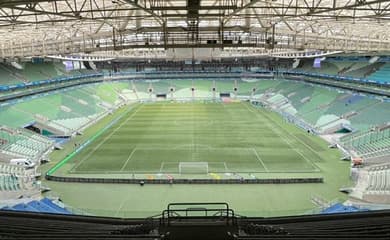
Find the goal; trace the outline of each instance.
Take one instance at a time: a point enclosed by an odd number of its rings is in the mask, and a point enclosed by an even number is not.
[[[207,174],[209,173],[209,169],[208,162],[179,162],[179,173],[182,174]]]

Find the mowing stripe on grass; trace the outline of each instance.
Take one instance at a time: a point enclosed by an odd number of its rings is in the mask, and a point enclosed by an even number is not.
[[[138,148],[134,148],[129,155],[126,161],[120,170],[121,171],[123,171],[128,163],[132,156],[136,150]]]
[[[296,139],[296,140],[304,145],[313,153],[320,159],[322,159],[322,158],[318,152],[314,150],[311,146],[305,143],[304,141],[293,134],[292,134],[281,127],[279,123],[275,122],[275,124],[276,124],[288,135]],[[265,116],[266,117],[269,119],[269,117]]]
[[[254,153],[255,153],[256,157],[266,171],[267,172],[269,172],[269,170],[264,163],[260,157],[257,152],[253,147],[252,149]]]
[[[105,137],[103,141],[98,144],[93,150],[72,168],[72,170],[77,168],[77,167],[81,165],[81,163],[94,153],[95,153],[96,150],[100,148],[101,145],[105,143],[108,139],[110,139],[112,135],[113,135],[124,125],[131,119],[132,119],[135,114],[142,108],[142,104],[141,107],[137,108],[137,110],[133,113],[123,122],[107,136]],[[127,111],[126,113],[128,113]]]
[[[87,147],[65,165],[72,169],[66,173],[80,174],[85,173],[97,173],[116,172],[120,174],[128,172],[147,172],[151,173],[166,172],[177,172],[177,162],[188,161],[203,161],[212,162],[218,160],[223,161],[209,166],[212,171],[223,172],[229,171],[236,172],[257,172],[268,173],[277,171],[286,172],[294,172],[298,169],[302,169],[315,171],[316,167],[312,165],[309,159],[305,159],[306,155],[310,153],[304,146],[296,142],[292,138],[282,139],[281,135],[286,136],[278,126],[273,124],[272,119],[265,118],[253,108],[248,105],[237,104],[227,105],[215,104],[210,109],[203,105],[194,103],[185,107],[196,110],[185,114],[179,110],[184,109],[179,103],[172,103],[182,115],[177,117],[188,116],[189,121],[182,127],[178,128],[173,118],[165,119],[171,115],[158,108],[159,104],[146,104],[130,113],[92,144]],[[199,126],[194,116],[197,109],[202,109],[214,123],[219,122],[214,126]],[[288,158],[281,152],[274,151],[278,147],[288,150],[293,157]],[[148,117],[142,117],[145,111],[150,111],[151,107],[156,110],[153,116],[148,113]],[[213,110],[217,107],[227,110],[224,112],[217,112]],[[116,126],[124,124],[119,130]],[[116,129],[115,135],[109,136]],[[289,168],[290,161],[293,166]]]
[[[130,109],[116,118],[112,121],[105,127],[92,136],[90,139],[88,139],[82,144],[74,151],[65,158],[59,162],[52,168],[45,174],[47,175],[51,175],[54,173],[66,163],[71,159],[79,152],[84,148],[91,143],[102,134],[116,123],[125,115],[130,111],[134,108],[132,108]]]
[[[315,171],[319,171],[319,168],[311,161],[298,150],[292,146],[290,141],[283,137],[281,130],[279,130],[283,128],[279,124],[275,123],[277,125],[273,125],[277,127],[273,128],[274,127],[270,126],[271,119],[270,121],[269,117],[259,111],[255,111],[249,108],[247,104],[244,104],[247,108],[249,110],[253,113],[255,113],[257,118],[258,118],[258,114],[269,120],[264,122],[269,128],[273,132],[279,136],[281,140],[288,144],[290,148],[291,149],[297,153],[311,165],[315,170]],[[283,131],[289,134],[290,135],[287,131]]]

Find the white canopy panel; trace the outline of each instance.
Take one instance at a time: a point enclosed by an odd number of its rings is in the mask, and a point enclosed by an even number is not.
[[[182,48],[247,48],[266,49],[274,51],[307,50],[360,51],[385,51],[390,49],[390,1],[378,0],[167,0],[30,0],[13,0],[9,1],[0,1],[0,57],[26,57],[77,53],[110,52],[115,51],[125,53],[127,49],[155,49],[165,54],[165,49]]]

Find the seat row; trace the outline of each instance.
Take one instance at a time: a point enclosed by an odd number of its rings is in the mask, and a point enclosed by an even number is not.
[[[373,194],[390,194],[390,167],[386,166],[378,168],[374,168],[374,170],[370,170],[368,173],[368,178],[369,176],[368,183],[367,192]]]
[[[21,189],[21,184],[20,186],[19,178],[14,175],[10,174],[0,174],[0,191],[17,191]]]
[[[25,203],[20,203],[12,206],[8,206],[1,208],[4,210],[20,211],[35,212],[49,213],[56,214],[67,214],[65,215],[73,214],[67,208],[63,207],[51,200],[47,198],[44,198],[40,200],[39,201],[35,200]]]

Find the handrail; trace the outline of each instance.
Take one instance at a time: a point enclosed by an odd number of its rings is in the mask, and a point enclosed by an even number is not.
[[[222,202],[195,202],[191,203],[172,203],[168,204],[167,209],[163,210],[160,220],[160,224],[166,226],[170,226],[173,221],[174,223],[177,219],[181,224],[184,221],[191,222],[191,220],[204,219],[204,218],[213,219],[218,219],[222,221],[227,225],[234,225],[236,222],[234,210],[229,207],[228,203]],[[190,213],[199,213],[199,215],[193,215]],[[179,208],[175,208],[176,205]],[[196,205],[198,207],[192,207]]]

